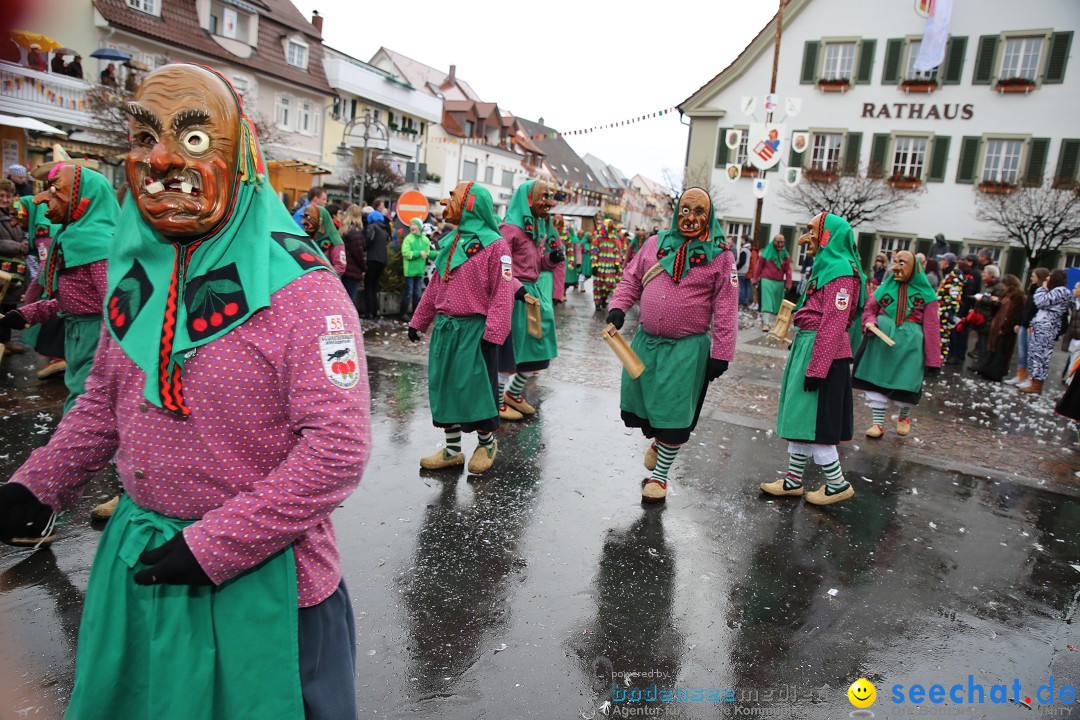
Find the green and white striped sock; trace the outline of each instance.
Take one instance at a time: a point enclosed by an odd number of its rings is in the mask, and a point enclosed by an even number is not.
[[[444,429],[446,442],[445,447],[445,453],[449,456],[461,455],[461,431],[459,426]]]
[[[849,487],[849,483],[844,479],[839,460],[830,463],[822,468],[826,478],[826,495],[832,495],[843,491]]]
[[[511,379],[509,386],[506,391],[509,396],[519,402],[524,399],[523,393],[527,379],[522,373],[515,373]]]
[[[480,447],[481,446],[491,446],[494,442],[494,432],[477,432]]]
[[[884,427],[886,410],[885,408],[872,407],[873,424]]]
[[[809,459],[807,455],[795,453],[789,453],[789,468],[784,480],[784,490],[795,490],[802,486],[802,481],[806,466]]]
[[[681,445],[671,445],[660,442],[655,442],[658,456],[656,466],[652,472],[651,479],[658,482],[666,487],[669,472],[674,460],[680,449]]]
[[[910,419],[911,407],[909,406],[902,406],[899,411],[899,415],[900,419]]]

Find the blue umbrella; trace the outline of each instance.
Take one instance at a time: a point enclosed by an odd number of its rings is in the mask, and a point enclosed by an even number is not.
[[[90,54],[91,57],[107,60],[121,62],[130,60],[131,58],[130,54],[111,48],[99,48]]]

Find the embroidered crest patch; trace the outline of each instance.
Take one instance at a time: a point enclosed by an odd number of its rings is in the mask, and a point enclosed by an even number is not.
[[[850,294],[845,290],[839,290],[835,297],[835,307],[839,310],[844,311],[848,309],[850,304]]]
[[[354,333],[342,333],[319,336],[320,359],[325,373],[330,382],[338,387],[347,389],[355,386],[359,381],[358,358]]]
[[[738,274],[736,270],[732,270],[730,273],[729,280],[731,286],[737,288],[739,283],[738,282]]]
[[[501,273],[503,278],[508,281],[512,279],[512,257],[509,255],[503,255],[501,258]]]

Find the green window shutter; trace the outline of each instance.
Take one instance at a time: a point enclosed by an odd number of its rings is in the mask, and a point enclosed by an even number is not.
[[[855,82],[858,84],[867,84],[871,82],[872,72],[876,47],[876,39],[864,39],[861,41],[858,62],[858,68]]]
[[[890,136],[889,134],[873,134],[868,171],[868,175],[874,177],[880,177],[886,172],[886,158]]]
[[[883,72],[882,75],[882,84],[898,84],[900,75],[900,63],[905,41],[901,38],[894,38],[887,40]]]
[[[1032,138],[1029,147],[1026,172],[1024,174],[1024,183],[1031,186],[1042,186],[1051,139],[1047,138]]]
[[[820,41],[805,41],[801,78],[799,83],[804,84],[812,84],[816,82],[817,64],[817,60],[820,47]]]
[[[986,85],[990,84],[995,74],[994,64],[1000,39],[1000,35],[985,35],[980,37],[976,58],[972,84],[979,85]]]
[[[1062,139],[1055,179],[1059,181],[1071,182],[1076,179],[1078,167],[1080,163],[1080,139]]]
[[[1007,251],[1003,273],[1012,274],[1021,277],[1025,276],[1026,255],[1022,248],[1016,247],[1010,247]]]
[[[864,270],[868,270],[872,264],[872,257],[876,239],[874,233],[858,233],[858,241],[857,239],[858,250],[862,264]]]
[[[758,243],[759,248],[764,248],[766,243],[771,241],[771,224],[767,223],[761,223],[760,228],[760,237]]]
[[[952,37],[948,42],[944,64],[940,74],[942,85],[961,84],[968,37]]]
[[[926,179],[930,182],[944,182],[945,179],[949,145],[950,145],[950,137],[946,136],[933,136],[930,158],[929,171]]]
[[[790,253],[794,254],[794,248],[796,228],[794,226],[786,225],[780,225],[780,234],[784,236],[785,240],[785,245]]]
[[[857,173],[859,168],[862,136],[862,132],[848,132],[845,139],[844,156],[844,172]]]
[[[726,143],[726,139],[727,131],[731,128],[720,128],[717,135],[718,139],[715,164],[715,168],[725,168],[728,161],[728,157],[729,149]]]
[[[1053,33],[1050,44],[1050,52],[1043,80],[1043,84],[1058,84],[1063,83],[1073,33],[1073,31]]]
[[[796,152],[793,146],[789,150],[788,167],[794,168],[803,167],[803,156],[806,151],[802,153]]]
[[[962,139],[960,154],[956,178],[956,183],[967,184],[973,184],[975,180],[975,176],[981,142],[981,137],[973,136],[967,136]]]

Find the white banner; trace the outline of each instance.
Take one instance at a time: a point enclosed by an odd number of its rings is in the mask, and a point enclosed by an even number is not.
[[[931,7],[918,55],[913,65],[914,70],[923,72],[932,70],[943,63],[945,56],[945,48],[948,39],[953,0],[936,0]]]
[[[775,166],[779,163],[786,144],[784,136],[785,128],[784,124],[764,123],[752,123],[749,128],[748,145],[748,158],[751,164],[760,170],[766,170]]]

